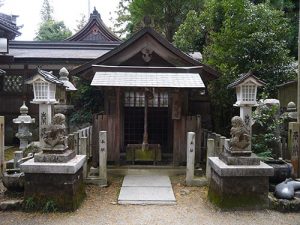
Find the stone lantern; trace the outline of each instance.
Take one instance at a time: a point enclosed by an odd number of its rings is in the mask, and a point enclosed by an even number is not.
[[[246,127],[249,131],[251,134],[251,126],[253,125],[252,118],[252,107],[258,104],[256,99],[257,93],[257,88],[265,85],[265,83],[261,81],[255,76],[253,74],[250,70],[248,73],[242,74],[240,75],[238,79],[233,82],[234,83],[229,84],[227,88],[235,88],[236,90],[236,94],[237,100],[234,106],[239,107],[240,107],[240,116],[243,120],[246,126]]]
[[[34,98],[31,103],[39,105],[39,140],[42,141],[42,136],[46,126],[51,124],[52,112],[52,105],[58,103],[57,96],[59,96],[61,92],[66,91],[63,82],[61,81],[50,72],[42,70],[38,68],[36,74],[25,82],[27,84],[33,84]]]
[[[33,117],[32,119],[30,115],[27,115],[28,111],[28,107],[24,104],[26,103],[24,101],[23,104],[20,108],[20,111],[21,115],[17,117],[19,118],[13,119],[13,123],[18,124],[18,133],[17,131],[16,136],[20,141],[20,145],[19,149],[23,151],[27,147],[28,143],[29,140],[32,135],[32,134],[29,129],[30,124],[35,123],[35,119]]]

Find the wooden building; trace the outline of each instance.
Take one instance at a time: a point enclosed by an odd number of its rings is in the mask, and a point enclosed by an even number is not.
[[[280,106],[282,110],[282,111],[286,111],[288,103],[291,102],[297,103],[297,87],[298,83],[297,80],[293,80],[279,85],[277,86],[278,90],[278,99],[280,102]]]
[[[197,132],[196,156],[200,152],[201,128],[212,129],[211,122],[210,102],[207,87],[208,82],[217,78],[218,74],[212,69],[176,48],[150,27],[145,27],[123,43],[104,24],[98,12],[94,10],[87,24],[77,33],[66,40],[57,42],[19,41],[9,41],[9,53],[13,58],[13,62],[6,62],[0,61],[0,68],[7,73],[0,75],[0,114],[6,116],[6,135],[8,143],[13,139],[15,132],[10,124],[13,118],[17,117],[22,101],[26,100],[30,115],[38,119],[38,106],[29,103],[33,97],[31,87],[24,85],[24,81],[35,74],[37,67],[47,71],[53,71],[53,75],[58,75],[58,71],[63,67],[67,68],[72,76],[79,76],[91,82],[92,86],[101,90],[104,95],[104,113],[94,116],[94,135],[100,130],[108,130],[108,160],[115,163],[128,159],[128,146],[138,145],[145,146],[157,145],[160,150],[156,161],[171,162],[177,164],[184,163],[186,159],[186,132],[191,131]],[[97,140],[94,144],[94,156],[98,153]],[[97,157],[93,157],[94,164],[98,164]]]
[[[130,38],[111,51],[90,62],[78,67],[71,71],[72,74],[91,81],[91,85],[102,90],[104,97],[104,113],[94,118],[95,135],[101,130],[108,130],[108,160],[117,163],[124,160],[129,153],[128,146],[140,145],[142,149],[144,143],[151,145],[159,145],[160,151],[155,154],[163,156],[152,159],[179,164],[186,162],[186,135],[188,131],[194,131],[201,135],[201,127],[211,128],[210,102],[206,87],[209,81],[216,79],[218,75],[216,71],[185,54],[175,47],[150,27],[145,27]],[[97,155],[97,140],[94,145],[94,155]],[[97,165],[97,156],[93,163]],[[201,142],[196,145],[200,148]],[[197,141],[202,140],[198,136]]]
[[[0,13],[0,34],[9,37],[9,53],[4,56],[0,56],[0,69],[4,72],[0,73],[0,115],[5,116],[6,145],[10,145],[17,140],[15,137],[16,130],[13,126],[12,119],[19,115],[19,109],[24,99],[29,109],[29,114],[36,119],[36,124],[38,124],[38,106],[30,103],[33,98],[33,92],[30,85],[25,85],[24,81],[33,76],[37,71],[37,67],[47,71],[52,71],[54,75],[58,76],[59,70],[63,67],[67,68],[69,71],[106,53],[118,46],[122,41],[107,28],[101,19],[100,15],[95,8],[87,23],[80,31],[64,41],[15,41],[14,38],[20,34],[15,23],[15,16],[9,16]],[[35,135],[39,129],[35,129]],[[11,22],[7,23],[10,17]]]

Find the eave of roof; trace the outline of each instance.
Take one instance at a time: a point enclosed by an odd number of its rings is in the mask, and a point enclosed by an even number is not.
[[[289,81],[279,85],[276,86],[278,87],[283,87],[287,85],[293,84],[299,82],[296,80],[292,80],[294,81]]]
[[[39,61],[50,59],[57,60],[70,60],[74,61],[83,60],[92,60],[106,53],[114,48],[120,44],[119,42],[103,43],[74,42],[69,42],[61,41],[63,42],[41,41],[9,41],[9,48],[10,54],[14,55],[17,60],[22,60],[35,59]]]
[[[15,36],[21,35],[21,33],[17,30],[19,29],[12,21],[11,16],[1,13],[0,14],[0,29],[3,29],[11,33]]]

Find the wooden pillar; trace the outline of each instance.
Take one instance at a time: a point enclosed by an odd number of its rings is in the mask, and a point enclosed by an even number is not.
[[[116,98],[115,117],[115,132],[114,130],[115,138],[114,136],[115,143],[114,156],[113,158],[114,162],[119,163],[120,159],[121,141],[121,135],[123,135],[123,131],[121,131],[121,95],[121,91],[120,87],[117,87],[116,90]]]
[[[0,173],[2,176],[4,169],[5,171],[5,165],[4,150],[5,152],[4,147],[4,136],[5,138],[4,132],[5,128],[4,130],[5,125],[4,120],[4,116],[0,116]]]
[[[147,148],[148,144],[148,99],[146,91],[145,90],[144,97],[144,103],[145,101],[144,110],[144,129],[143,138],[142,149],[145,150]]]

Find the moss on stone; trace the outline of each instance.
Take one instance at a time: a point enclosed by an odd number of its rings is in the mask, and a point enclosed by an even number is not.
[[[53,193],[53,195],[35,194],[29,197],[26,197],[24,201],[23,208],[26,211],[40,211],[47,212],[47,208],[48,208],[50,202],[52,204],[51,205],[55,207],[55,211],[62,211],[60,212],[69,211],[73,211],[79,208],[86,196],[84,184],[83,182],[78,188],[78,189],[75,194],[71,197],[67,196],[62,193]]]
[[[209,189],[208,194],[208,199],[215,205],[221,208],[222,209],[229,209],[227,210],[234,209],[261,209],[268,208],[268,202],[263,199],[259,196],[249,195],[235,195],[237,196],[229,195],[222,195],[219,193],[211,189]]]

